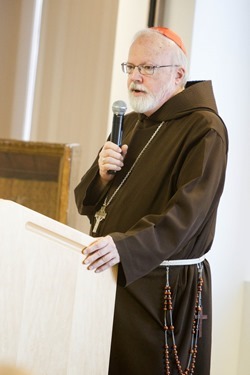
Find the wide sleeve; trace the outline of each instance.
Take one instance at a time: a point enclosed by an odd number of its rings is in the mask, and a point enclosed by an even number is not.
[[[78,209],[78,212],[82,215],[87,215],[91,222],[91,219],[95,213],[99,202],[103,200],[103,198],[106,194],[109,187],[108,183],[105,188],[101,189],[99,187],[98,181],[99,177],[98,156],[90,168],[82,178],[80,182],[76,187],[74,191],[76,205]]]
[[[115,242],[121,259],[121,266],[124,276],[124,286],[147,274],[159,265],[163,260],[168,259],[196,258],[207,252],[212,244],[218,204],[223,190],[227,158],[227,142],[215,130],[210,129],[202,139],[191,147],[184,160],[176,180],[176,190],[161,214],[145,216],[140,220],[126,233],[110,233]]]

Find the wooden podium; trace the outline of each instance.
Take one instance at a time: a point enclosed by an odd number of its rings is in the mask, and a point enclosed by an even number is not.
[[[108,373],[108,368],[116,286],[116,269],[97,274],[88,270],[82,263],[83,257],[81,253],[82,247],[92,242],[93,238],[70,227],[11,201],[0,199],[0,328],[0,363],[5,362],[22,366],[29,370],[32,375],[104,375]]]

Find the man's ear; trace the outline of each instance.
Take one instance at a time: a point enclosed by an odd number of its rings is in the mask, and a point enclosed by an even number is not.
[[[179,67],[176,71],[176,75],[175,79],[176,85],[180,84],[180,83],[183,79],[185,75],[185,73],[186,73],[184,68],[183,67]]]

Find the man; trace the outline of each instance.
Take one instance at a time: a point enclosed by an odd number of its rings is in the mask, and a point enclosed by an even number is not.
[[[211,283],[209,263],[203,258],[211,247],[214,235],[217,210],[224,183],[227,158],[227,134],[225,126],[217,113],[211,82],[195,82],[186,84],[186,51],[180,38],[168,28],[150,28],[137,33],[130,48],[127,63],[122,64],[123,71],[128,74],[128,88],[131,105],[135,111],[125,116],[124,122],[123,145],[120,147],[109,141],[105,143],[98,156],[75,190],[76,202],[80,213],[88,216],[92,226],[91,234],[99,238],[84,251],[85,257],[84,262],[90,271],[101,272],[118,263],[119,269],[109,371],[109,375],[138,375],[185,374],[208,375],[210,371],[211,329]],[[110,174],[110,170],[117,172]]]

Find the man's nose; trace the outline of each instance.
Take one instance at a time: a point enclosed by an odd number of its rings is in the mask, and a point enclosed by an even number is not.
[[[142,81],[142,75],[139,70],[139,69],[136,65],[133,70],[129,75],[129,78],[133,81]]]

